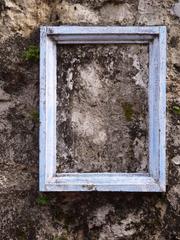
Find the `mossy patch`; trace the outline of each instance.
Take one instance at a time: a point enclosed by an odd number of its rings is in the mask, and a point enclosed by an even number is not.
[[[76,220],[75,216],[74,216],[70,214],[64,214],[64,225],[66,230],[67,228],[67,231],[70,225],[74,225],[76,222],[75,218]]]
[[[5,4],[4,0],[1,0],[0,3],[0,13],[4,11],[6,7],[5,8]]]
[[[43,195],[39,195],[36,199],[37,204],[43,206],[47,205],[49,202],[49,200],[47,196]]]
[[[180,106],[176,105],[175,104],[172,108],[173,112],[178,115],[180,115]]]
[[[33,122],[38,123],[39,121],[39,112],[37,110],[33,110],[29,113],[30,115],[30,116],[33,121]]]
[[[131,104],[127,102],[126,102],[122,104],[122,106],[126,120],[129,121],[131,121],[133,117],[134,112],[132,104]]]
[[[17,228],[16,231],[16,235],[18,239],[19,240],[26,240],[27,239],[27,235],[26,234],[23,230],[24,229]]]
[[[55,240],[68,240],[67,236],[63,235],[61,236],[56,236],[52,239]]]
[[[24,51],[23,56],[22,54],[24,60],[28,61],[35,62],[39,61],[39,49],[38,47],[34,45],[31,45]]]

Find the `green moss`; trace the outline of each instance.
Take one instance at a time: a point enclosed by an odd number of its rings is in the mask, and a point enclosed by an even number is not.
[[[91,190],[96,191],[96,187],[93,183],[92,185],[85,185],[81,186],[85,189],[88,189],[89,191],[93,191]]]
[[[39,61],[39,49],[38,47],[34,45],[31,45],[24,51],[23,55],[23,59],[27,61],[30,61],[35,62]]]
[[[66,229],[68,229],[70,225],[71,225],[71,226],[75,224],[76,220],[75,222],[75,217],[73,216],[73,212],[71,216],[71,214],[64,214],[64,225]]]
[[[0,0],[0,13],[5,10],[5,7],[6,5],[4,0]]]
[[[55,207],[57,206],[54,207],[53,205],[53,208],[51,208],[53,218],[55,221],[59,221],[62,220],[63,216],[64,218],[64,214],[62,210],[62,209]]]
[[[16,229],[16,235],[18,240],[26,240],[27,238],[26,233],[21,229]]]
[[[174,105],[172,108],[173,112],[178,115],[180,115],[180,106]]]
[[[53,240],[68,240],[68,238],[64,235],[63,235],[59,237],[54,237]]]
[[[125,116],[127,121],[131,121],[134,113],[134,111],[132,106],[133,105],[127,102],[125,103],[123,103],[122,106],[124,113]]]
[[[37,110],[33,110],[30,112],[30,116],[32,120],[36,123],[40,122],[39,121],[39,112]]]
[[[47,205],[49,201],[47,197],[48,196],[43,195],[39,195],[36,199],[37,204],[43,206]]]

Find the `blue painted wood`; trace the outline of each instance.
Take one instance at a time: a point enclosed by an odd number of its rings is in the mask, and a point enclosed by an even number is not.
[[[160,88],[159,107],[159,123],[160,127],[159,132],[160,143],[159,150],[160,165],[159,170],[159,181],[162,191],[166,191],[166,60],[167,36],[166,27],[162,27],[160,28],[159,41],[159,83]]]
[[[56,52],[56,43],[49,38],[47,36],[46,41],[47,41],[46,50],[46,81],[46,115],[47,119],[46,120],[46,132],[47,136],[46,141],[46,159],[47,157],[46,166],[46,174],[47,178],[51,178],[51,177],[55,176],[56,172],[56,91],[57,79],[56,68],[57,64],[56,57],[57,53]]]
[[[150,50],[149,59],[149,110],[149,171],[150,175],[154,177],[154,179],[158,180],[159,178],[159,113],[158,115],[159,109],[159,57],[159,41],[158,37],[155,37],[152,43],[150,43],[149,50]]]
[[[151,34],[159,34],[159,31],[160,27],[158,26],[70,26],[67,25],[63,26],[53,26],[47,27],[47,34],[53,35],[54,33],[55,35],[62,34],[66,34],[75,35],[73,34],[84,35],[89,34],[89,35],[93,34],[97,34],[101,35],[106,34],[144,34],[142,35]]]
[[[45,179],[46,159],[46,36],[46,27],[41,27],[40,36],[40,94],[40,107],[39,105],[40,113],[40,122],[39,141],[39,187],[40,191],[45,191]]]
[[[83,174],[70,174],[60,175],[60,174],[55,178],[54,178],[48,183],[47,188],[49,191],[54,191],[54,189],[59,189],[62,191],[119,191],[148,192],[161,191],[159,184],[151,177],[147,174],[129,174],[101,173],[96,173],[92,174],[90,173],[85,174],[81,173]]]
[[[56,59],[56,43],[51,40],[51,39],[47,37],[47,28],[42,26],[40,34],[40,132],[39,136],[40,148],[39,159],[40,157],[39,180],[39,186],[41,191],[45,191],[45,187],[48,179],[53,177],[56,173],[56,64],[57,66]]]
[[[150,27],[115,27],[109,26],[105,27],[99,26],[92,27],[72,26],[60,26],[58,27],[41,27],[40,42],[40,140],[40,168],[39,173],[40,187],[40,191],[109,191],[158,192],[165,191],[166,181],[166,176],[165,172],[166,168],[165,153],[165,135],[166,113],[166,27],[162,26]],[[148,91],[149,101],[149,174],[129,173],[81,173],[57,174],[56,171],[56,44],[66,44],[69,43],[73,44],[80,43],[91,43],[95,44],[100,43],[149,43],[149,87]]]
[[[126,43],[134,43],[132,44],[139,43],[144,43],[148,44],[150,40],[151,41],[152,41],[154,37],[153,36],[155,35],[146,34],[148,35],[137,34],[131,33],[133,34],[105,34],[101,35],[97,34],[87,34],[81,35],[83,34],[76,34],[72,35],[68,34],[52,35],[51,38],[57,42],[59,44],[81,44],[79,43],[88,44],[107,44]]]

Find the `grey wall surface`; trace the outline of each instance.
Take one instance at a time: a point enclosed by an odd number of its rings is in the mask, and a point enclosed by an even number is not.
[[[169,0],[162,1],[158,0],[83,0],[50,1],[46,0],[1,0],[0,5],[0,220],[0,239],[15,240],[90,240],[173,240],[180,239],[180,123],[180,8],[180,2]],[[87,25],[166,25],[168,30],[168,47],[167,100],[167,176],[168,184],[166,193],[66,193],[51,193],[41,194],[38,190],[38,130],[39,66],[38,59],[39,25],[58,25],[60,24]],[[82,78],[90,74],[95,74],[94,80],[103,73],[99,70],[99,62],[92,61],[99,55],[92,50],[92,56],[91,63],[81,64],[79,72]],[[139,77],[138,64],[129,65],[129,71],[137,82],[143,77]],[[95,143],[100,142],[106,137],[103,133],[95,139],[92,133]],[[74,50],[68,53],[65,48],[63,52],[65,61],[70,57]],[[139,49],[128,49],[128,54],[135,56],[132,52]],[[129,56],[126,61],[133,64],[133,57]],[[71,70],[71,64],[67,66],[66,61],[63,65]],[[87,100],[84,105],[90,110]],[[138,166],[145,166],[143,160]],[[116,57],[113,53],[113,61],[116,62]],[[70,78],[70,70],[68,75],[65,79]],[[114,73],[109,70],[108,76]],[[101,91],[98,84],[96,80],[97,88]],[[113,52],[112,48],[107,52]],[[75,118],[78,124],[79,118]]]
[[[147,100],[148,96],[148,45],[138,44],[116,44],[114,45],[76,45],[62,46],[58,47],[58,69],[57,98],[58,102],[57,107],[57,164],[60,172],[147,172],[148,134],[148,104]]]

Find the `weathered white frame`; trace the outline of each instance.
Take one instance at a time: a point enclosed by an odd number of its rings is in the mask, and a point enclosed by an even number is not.
[[[40,168],[39,173],[40,187],[40,191],[117,191],[140,192],[164,192],[166,188],[166,172],[165,149],[166,102],[166,26],[160,26],[130,27],[108,26],[66,26],[50,27],[42,26],[40,36]],[[79,44],[113,43],[149,43],[149,82],[148,91],[149,113],[149,168],[148,173],[61,173],[56,173],[56,81],[56,44]]]

